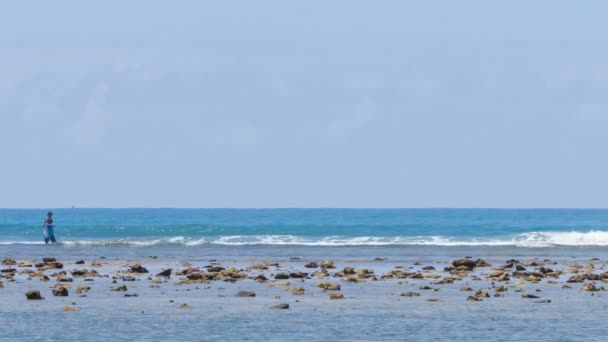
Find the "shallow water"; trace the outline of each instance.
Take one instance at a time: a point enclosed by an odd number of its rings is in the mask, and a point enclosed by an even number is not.
[[[492,282],[468,280],[442,286],[439,292],[418,290],[420,286],[431,284],[430,280],[391,280],[361,283],[340,282],[346,300],[331,300],[310,280],[294,284],[306,288],[305,296],[293,296],[282,289],[247,280],[234,283],[214,282],[208,285],[175,285],[177,277],[155,289],[145,277],[136,282],[124,282],[137,297],[123,297],[124,293],[110,292],[110,279],[96,279],[92,285],[76,278],[73,285],[90,285],[94,288],[83,299],[72,293],[66,299],[49,294],[54,281],[46,283],[20,275],[15,282],[5,282],[0,292],[0,340],[77,340],[90,341],[125,340],[253,340],[370,341],[385,340],[434,341],[527,340],[550,341],[603,341],[608,332],[608,294],[578,291],[580,283],[565,291],[560,284],[525,284],[525,290],[553,302],[544,305],[521,297],[521,293],[507,292],[504,298],[488,298],[481,302],[468,302],[460,287],[467,284],[476,289],[491,289]],[[149,209],[144,210],[82,209],[56,210],[57,235],[63,244],[40,245],[39,236],[44,210],[0,210],[0,258],[39,260],[43,257],[52,256],[66,262],[66,268],[84,268],[72,264],[76,259],[97,260],[112,263],[114,268],[97,270],[112,274],[125,265],[140,262],[154,273],[168,267],[179,269],[184,260],[200,267],[214,260],[224,265],[240,267],[263,261],[278,262],[288,269],[302,270],[306,261],[334,260],[337,267],[373,268],[379,275],[399,266],[416,268],[415,262],[443,268],[450,260],[467,256],[484,258],[497,266],[509,259],[558,261],[562,265],[594,263],[600,273],[608,260],[608,239],[604,237],[608,210],[344,210],[225,210]],[[47,298],[41,301],[27,301],[23,294],[29,289],[39,289]],[[238,290],[256,291],[256,298],[234,298]],[[269,307],[280,302],[290,303],[290,310],[273,310]],[[411,298],[398,296],[405,291],[421,291],[421,297]],[[63,306],[75,302],[78,312],[63,312]],[[192,309],[179,309],[182,302],[192,305]],[[428,302],[429,298],[439,298],[442,302]]]

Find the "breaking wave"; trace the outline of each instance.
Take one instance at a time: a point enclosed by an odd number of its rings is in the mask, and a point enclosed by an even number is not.
[[[194,238],[179,236],[169,238],[147,239],[69,240],[60,241],[59,244],[66,247],[119,247],[186,246],[222,245],[233,246],[256,245],[289,245],[312,246],[382,246],[399,245],[422,246],[509,246],[533,248],[541,248],[563,246],[608,246],[608,231],[593,231],[583,232],[572,231],[568,232],[529,232],[511,236],[475,238],[435,236],[413,236],[408,237],[394,236],[390,237],[372,236],[363,236],[355,237],[337,236],[317,237],[286,235],[238,235]],[[0,245],[13,244],[42,244],[38,241],[4,241]]]

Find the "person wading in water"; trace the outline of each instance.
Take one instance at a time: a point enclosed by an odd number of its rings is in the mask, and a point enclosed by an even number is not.
[[[57,242],[54,234],[53,213],[49,211],[43,225],[43,233],[45,244],[48,244],[50,240],[53,243]]]

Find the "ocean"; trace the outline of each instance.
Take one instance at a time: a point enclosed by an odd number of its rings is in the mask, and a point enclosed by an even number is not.
[[[230,246],[250,245],[339,246],[401,246],[404,250],[411,246],[505,246],[532,248],[608,246],[608,210],[566,209],[51,209],[55,214],[56,233],[62,247],[94,246],[189,246],[225,245]],[[0,244],[42,244],[41,227],[47,210],[21,209],[0,209]]]

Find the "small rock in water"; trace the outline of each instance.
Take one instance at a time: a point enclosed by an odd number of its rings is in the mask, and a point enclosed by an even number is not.
[[[551,303],[551,300],[549,299],[545,299],[545,300],[536,301],[533,303]]]
[[[69,306],[64,306],[63,310],[66,311],[77,311],[77,308],[73,306],[71,306],[67,305]]]
[[[83,264],[86,262],[83,260],[79,260],[74,263],[76,264]]]
[[[331,300],[335,300],[344,299],[345,298],[343,294],[339,293],[331,293],[329,296],[329,297]]]
[[[37,290],[30,290],[32,291],[27,291],[25,294],[28,300],[41,300],[45,298],[41,296],[39,291]]]
[[[255,292],[247,291],[240,291],[234,296],[237,297],[254,297],[256,296]]]
[[[532,299],[537,299],[541,297],[534,295],[530,294],[526,294],[521,296],[523,297],[521,298]]]
[[[181,304],[180,307],[182,309],[191,309],[192,307],[191,305],[184,303],[185,304]]]
[[[271,307],[273,309],[289,309],[289,304],[285,303],[280,303],[282,304],[278,304]]]
[[[131,266],[130,271],[134,273],[148,273],[148,270],[144,267],[139,264],[134,264],[136,265]]]
[[[484,300],[480,298],[475,296],[468,296],[467,299],[467,301],[482,301]]]
[[[67,288],[66,288],[62,286],[56,286],[52,291],[53,295],[56,296],[68,296],[68,292]]]
[[[420,293],[416,292],[405,292],[407,293],[402,293],[401,296],[408,297],[419,297],[420,295]]]
[[[164,277],[170,277],[172,270],[173,269],[167,269],[160,272],[155,276]]]
[[[126,291],[128,290],[126,286],[127,285],[119,285],[119,286],[111,288],[110,287],[110,291]]]

